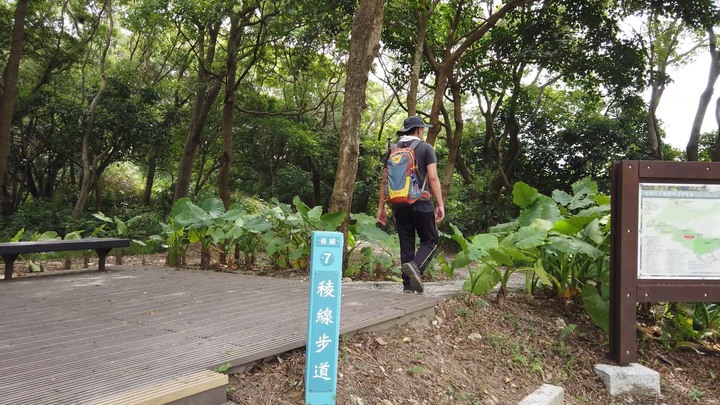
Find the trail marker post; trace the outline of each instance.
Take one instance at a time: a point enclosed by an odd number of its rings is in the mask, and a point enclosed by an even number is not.
[[[308,324],[306,351],[305,390],[305,404],[310,405],[335,405],[338,357],[338,350],[343,253],[343,233],[337,232],[314,231],[312,235]]]

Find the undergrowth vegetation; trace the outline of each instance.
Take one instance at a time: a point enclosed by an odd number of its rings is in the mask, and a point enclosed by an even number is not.
[[[437,257],[437,268],[452,279],[459,268],[468,268],[469,276],[462,288],[473,294],[483,295],[499,285],[497,299],[501,304],[506,298],[508,280],[513,273],[524,273],[526,293],[530,295],[540,294],[561,297],[561,301],[578,300],[595,324],[607,333],[609,325],[610,236],[610,198],[598,191],[597,184],[588,177],[573,184],[571,194],[556,189],[550,197],[522,182],[515,183],[512,198],[520,212],[514,220],[488,228],[488,232],[465,237],[456,224],[448,224],[453,234],[444,234],[447,253]],[[131,254],[165,250],[167,265],[183,267],[188,246],[200,245],[202,269],[211,269],[219,266],[262,270],[264,274],[286,269],[309,271],[311,232],[318,230],[336,230],[344,220],[344,212],[324,213],[321,206],[309,207],[296,196],[290,206],[275,199],[267,202],[257,198],[243,198],[226,209],[219,198],[210,197],[196,203],[188,198],[182,198],[173,204],[168,215],[161,219],[150,212],[139,212],[125,220],[115,215],[111,217],[99,212],[81,222],[76,222],[77,229],[67,228],[63,236],[55,230],[26,232],[24,227],[12,236],[11,241],[106,236],[128,238],[134,242],[129,250]],[[660,340],[668,347],[692,347],[719,351],[720,307],[717,303],[661,303],[644,308],[639,312],[654,325],[646,330],[648,336]],[[396,236],[378,227],[375,218],[363,213],[351,214],[351,225],[347,234],[344,276],[364,280],[388,279],[397,281],[399,274],[396,258],[399,247]],[[34,272],[39,269],[31,258],[22,257]],[[29,211],[21,216],[33,224]],[[47,218],[38,222],[47,225]]]

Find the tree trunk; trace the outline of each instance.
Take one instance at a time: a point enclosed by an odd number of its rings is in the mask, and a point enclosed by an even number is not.
[[[720,73],[720,58],[717,51],[717,43],[714,31],[711,28],[708,32],[709,38],[709,49],[711,57],[711,63],[706,87],[701,95],[697,111],[693,123],[688,143],[686,147],[687,161],[697,161],[701,128],[710,102],[714,91],[714,87]]]
[[[12,138],[11,134],[12,120],[17,89],[19,72],[19,65],[22,54],[25,32],[24,28],[25,18],[27,12],[28,0],[18,0],[16,5],[10,50],[8,61],[3,72],[3,92],[0,101],[0,199],[4,200],[4,181],[7,170],[9,153]]]
[[[339,137],[339,148],[338,163],[329,211],[333,212],[344,211],[347,217],[341,229],[345,235],[349,224],[349,217],[358,165],[359,151],[359,129],[361,114],[366,107],[366,88],[369,72],[379,49],[379,41],[383,23],[384,8],[385,4],[384,0],[363,0],[358,7],[353,23],[349,56],[347,64],[348,69]]]
[[[433,146],[441,129],[440,126],[440,112],[442,108],[448,75],[447,69],[443,68],[442,70],[436,71],[435,88],[435,94],[434,96],[430,114],[430,123],[433,128],[429,128],[425,141]]]
[[[147,171],[146,182],[143,197],[143,205],[150,205],[152,193],[152,187],[154,183],[154,178],[156,173],[157,165],[157,147],[151,146],[148,152],[148,167]]]
[[[72,217],[75,219],[79,218],[84,209],[85,203],[94,179],[95,180],[98,163],[108,150],[103,152],[98,155],[91,161],[90,156],[90,137],[92,134],[97,107],[105,92],[107,87],[107,80],[105,72],[105,61],[110,47],[113,29],[113,25],[112,1],[108,0],[105,5],[108,21],[108,27],[105,40],[105,44],[100,56],[99,65],[99,71],[101,79],[101,86],[91,102],[89,109],[89,113],[84,135],[82,141],[82,151],[83,173],[78,199],[72,213]]]
[[[712,156],[712,162],[720,162],[720,97],[718,97],[716,101],[715,113],[715,117],[717,126],[717,134]]]
[[[649,148],[653,158],[657,160],[662,160],[663,158],[661,143],[656,115],[657,106],[663,91],[663,88],[653,83],[651,87],[651,95],[648,107],[647,123],[648,127],[648,132],[647,136]]]
[[[454,36],[457,31],[461,21],[462,11],[462,2],[456,6],[454,17],[447,31],[449,36],[445,39],[446,47],[443,52],[443,61],[436,60],[429,47],[425,46],[424,51],[431,66],[436,74],[435,87],[435,94],[430,115],[430,124],[434,126],[429,130],[425,140],[433,146],[440,131],[440,122],[439,117],[448,80],[455,65],[473,45],[477,42],[509,12],[519,7],[536,2],[539,0],[509,0],[494,12],[486,19],[479,19],[479,24],[471,29],[459,39]]]
[[[452,182],[453,174],[457,160],[464,126],[462,114],[462,98],[460,85],[451,79],[450,90],[453,97],[453,104],[454,127],[451,139],[447,139],[448,149],[448,156],[446,161],[444,177],[443,176],[442,187],[443,200],[447,202],[447,197],[449,193]]]
[[[230,207],[230,171],[232,159],[232,154],[233,140],[232,131],[236,89],[235,85],[237,64],[237,40],[239,40],[238,30],[238,21],[237,17],[233,16],[230,21],[230,29],[228,38],[227,51],[228,55],[226,65],[227,69],[221,129],[223,140],[223,146],[220,159],[220,168],[218,178],[219,194],[226,210]]]
[[[212,105],[221,88],[221,83],[214,78],[206,69],[213,64],[218,33],[220,24],[216,22],[215,26],[206,26],[210,42],[206,54],[204,34],[201,34],[198,43],[198,53],[199,63],[195,102],[193,110],[189,132],[185,142],[179,165],[179,170],[174,193],[173,202],[188,195],[192,177],[194,156],[200,143],[202,133]]]
[[[435,8],[440,0],[433,0],[432,4],[426,9],[422,3],[415,11],[415,15],[418,23],[417,36],[415,39],[415,44],[412,69],[410,73],[410,79],[409,88],[407,96],[407,102],[408,116],[417,115],[417,95],[419,87],[419,79],[424,46],[430,17],[433,13]]]

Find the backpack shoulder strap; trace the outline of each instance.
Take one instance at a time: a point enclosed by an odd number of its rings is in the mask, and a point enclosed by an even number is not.
[[[410,148],[414,150],[415,150],[418,145],[423,142],[419,139],[416,139],[412,141],[411,142],[408,146]]]

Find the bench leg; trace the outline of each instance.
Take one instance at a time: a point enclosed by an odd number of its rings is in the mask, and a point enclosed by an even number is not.
[[[105,271],[105,263],[106,257],[111,249],[96,249],[99,258],[98,269],[100,271]]]
[[[5,254],[7,255],[2,255],[3,260],[5,264],[5,280],[9,280],[12,279],[12,275],[14,270],[14,262],[16,259],[18,255],[16,254]]]

